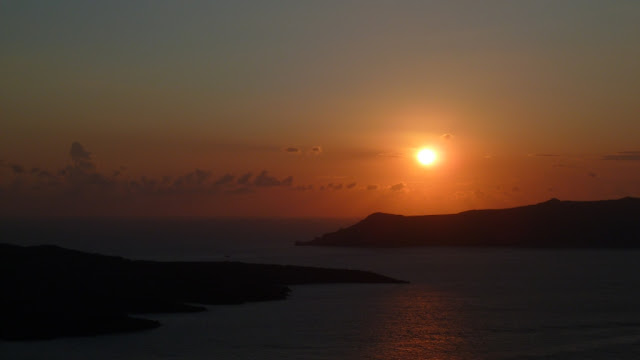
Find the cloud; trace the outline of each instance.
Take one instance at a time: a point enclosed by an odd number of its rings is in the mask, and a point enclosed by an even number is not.
[[[378,185],[367,185],[366,189],[371,191],[376,190],[378,189]]]
[[[397,183],[399,184],[392,185],[390,188],[391,191],[400,191],[402,190],[407,186],[403,183]]]
[[[356,183],[354,182],[346,185],[346,189],[351,189],[355,187],[356,185]]]
[[[276,177],[269,176],[266,170],[263,170],[254,180],[254,185],[259,186],[265,187],[272,186],[278,186],[280,185],[280,181],[275,178]]]
[[[121,165],[118,169],[114,170],[112,174],[114,178],[124,174],[127,169],[127,167]]]
[[[186,186],[193,187],[203,185],[211,176],[211,172],[209,171],[199,169],[195,169],[195,170],[177,178],[174,180],[172,185],[177,189],[178,188]]]
[[[62,213],[85,214],[90,212],[116,214],[121,214],[136,208],[151,212],[165,208],[169,209],[173,206],[164,207],[157,204],[187,204],[195,198],[203,196],[231,196],[226,194],[245,194],[263,191],[269,191],[269,187],[286,187],[293,188],[293,176],[279,177],[272,176],[265,170],[254,176],[249,172],[236,176],[229,172],[219,174],[214,177],[211,171],[197,168],[180,176],[140,177],[134,179],[130,174],[123,175],[124,167],[115,170],[111,169],[103,173],[96,168],[92,154],[78,142],[73,142],[69,154],[72,163],[62,168],[54,169],[32,168],[0,160],[0,169],[12,176],[1,176],[0,188],[6,193],[11,194],[11,199],[0,206],[0,211],[11,212],[18,208],[25,213]],[[314,185],[309,185],[296,190],[312,190]]]
[[[597,174],[594,172],[589,172],[586,174],[590,177],[594,177],[593,178],[597,177]]]
[[[395,158],[399,158],[403,157],[403,154],[398,152],[383,152],[381,153],[377,153],[376,156],[383,157]]]
[[[37,176],[41,178],[54,178],[55,176],[48,171],[44,170],[42,170],[38,172]]]
[[[78,142],[73,142],[71,146],[70,153],[70,155],[73,161],[76,161],[91,160],[91,153],[85,150],[85,148]]]
[[[291,186],[293,182],[293,176],[289,176],[285,178],[281,181],[281,186]]]
[[[248,183],[252,176],[252,174],[253,173],[249,172],[245,174],[240,176],[237,180],[237,184],[244,185]]]
[[[94,171],[94,167],[85,163],[83,164],[76,164],[76,166],[69,166],[59,172],[65,181],[67,186],[75,193],[80,193],[101,192],[110,189],[114,184],[114,180],[109,179],[101,174]]]
[[[293,181],[293,177],[289,176],[281,181],[274,177],[270,176],[266,170],[263,170],[254,180],[253,184],[256,186],[261,187],[287,186],[291,185]]]
[[[214,185],[219,186],[228,184],[232,182],[235,178],[235,176],[230,174],[226,174],[222,176],[219,179],[214,182]]]
[[[601,160],[613,160],[634,161],[640,161],[640,151],[622,151],[624,152],[619,152],[615,154],[609,155],[604,155]]]
[[[544,153],[537,153],[539,154],[534,154],[534,156],[539,157],[556,157],[560,156],[558,154]]]
[[[91,157],[91,153],[86,150],[78,141],[72,143],[71,148],[69,154],[75,166],[81,168],[88,169],[92,169],[96,167]]]
[[[10,164],[9,166],[15,174],[18,174],[25,173],[25,169],[22,165],[16,164]]]
[[[452,134],[446,133],[442,135],[441,134],[441,138],[444,140],[450,140],[453,136]]]
[[[310,149],[310,153],[313,154],[318,155],[322,153],[322,147],[320,146],[314,146]]]
[[[296,147],[287,147],[282,150],[287,153],[292,153],[297,154],[301,153],[301,152],[300,148]]]
[[[212,172],[199,169],[196,169],[193,173],[196,179],[196,181],[198,184],[202,184],[203,183],[211,176],[211,173]]]

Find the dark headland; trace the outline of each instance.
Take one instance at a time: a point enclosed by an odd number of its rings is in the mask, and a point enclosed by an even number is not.
[[[38,246],[28,247],[0,244],[0,282],[2,289],[0,300],[0,339],[11,340],[45,339],[66,336],[86,336],[149,329],[159,326],[159,322],[130,316],[132,314],[205,311],[204,307],[191,304],[238,304],[247,302],[285,299],[290,291],[287,285],[329,283],[401,283],[402,281],[365,271],[274,265],[251,264],[235,262],[169,262],[135,261],[117,257],[86,253],[53,246]]]
[[[368,247],[437,246],[492,246],[542,248],[640,248],[640,199],[628,197],[617,200],[589,201],[562,201],[555,199],[533,205],[505,209],[465,211],[457,214],[441,215],[407,216],[379,213],[375,213],[354,225],[334,232],[325,234],[313,240],[305,242],[297,242],[296,245]]]

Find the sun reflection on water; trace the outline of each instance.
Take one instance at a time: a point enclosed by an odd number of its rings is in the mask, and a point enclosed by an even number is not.
[[[461,317],[455,311],[460,306],[456,302],[455,298],[444,293],[416,291],[392,293],[381,302],[379,314],[372,323],[372,346],[361,358],[384,359],[468,359],[474,352],[470,345],[465,341],[464,331],[465,327],[460,322]]]

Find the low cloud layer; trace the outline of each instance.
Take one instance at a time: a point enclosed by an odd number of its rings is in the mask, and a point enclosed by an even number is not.
[[[136,196],[173,196],[183,194],[242,194],[255,192],[260,188],[289,187],[293,185],[293,175],[280,178],[271,175],[264,169],[254,179],[251,171],[237,175],[230,173],[214,176],[213,172],[205,169],[196,169],[180,176],[164,176],[157,178],[142,176],[133,179],[125,174],[126,167],[102,172],[98,169],[91,153],[80,142],[73,142],[69,152],[71,163],[66,167],[52,171],[33,167],[29,172],[24,165],[3,162],[2,167],[7,168],[12,175],[8,183],[0,184],[0,190],[6,190],[11,193],[14,199],[58,199],[61,204],[70,199],[89,204],[97,198],[108,199],[130,199]]]
[[[359,185],[355,180],[346,181],[349,176],[331,176],[332,182],[321,184],[295,184],[293,175],[279,176],[264,169],[258,172],[228,172],[216,173],[210,170],[197,168],[184,174],[169,176],[133,176],[136,170],[122,166],[106,169],[100,168],[91,152],[79,142],[72,142],[68,153],[69,165],[56,169],[33,168],[5,160],[0,162],[0,191],[6,201],[0,207],[0,212],[14,214],[113,214],[142,214],[162,212],[172,214],[198,209],[205,212],[214,204],[216,209],[234,208],[236,203],[250,201],[257,196],[291,196],[316,197],[323,193],[333,197],[352,196],[359,192],[373,196],[381,196],[385,192],[400,192],[406,189],[405,183],[381,185]],[[282,191],[291,191],[290,195],[277,193]],[[321,149],[317,147],[315,151],[319,153]],[[306,153],[310,150],[298,150]]]

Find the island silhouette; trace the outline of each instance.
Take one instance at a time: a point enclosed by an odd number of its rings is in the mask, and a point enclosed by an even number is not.
[[[318,268],[297,266],[252,264],[236,262],[172,262],[136,261],[118,257],[87,253],[49,245],[26,247],[0,243],[0,282],[3,286],[0,301],[0,340],[28,340],[72,336],[87,336],[150,329],[161,325],[156,321],[134,317],[129,314],[189,312],[206,311],[205,307],[193,304],[215,305],[286,299],[290,291],[287,285],[330,283],[404,283],[398,280],[366,271]]]
[[[456,214],[438,215],[406,216],[382,213],[374,213],[354,225],[318,237],[310,241],[298,241],[295,245],[306,246],[392,247],[421,246],[491,246],[541,248],[640,248],[640,199],[629,197],[615,200],[587,201],[561,201],[555,198],[540,204],[504,209],[471,210]]]

